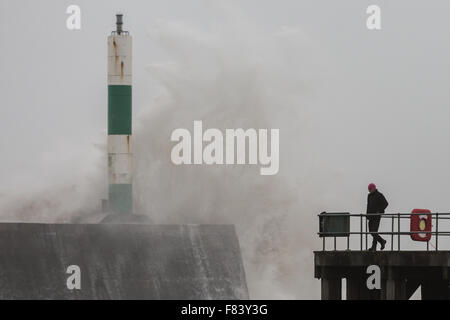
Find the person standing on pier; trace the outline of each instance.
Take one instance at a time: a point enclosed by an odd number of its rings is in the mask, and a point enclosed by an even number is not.
[[[367,203],[367,216],[369,231],[373,238],[372,247],[368,250],[372,251],[376,251],[377,243],[379,242],[381,246],[380,249],[383,250],[385,246],[386,242],[378,233],[378,231],[381,219],[381,214],[384,213],[388,205],[387,201],[383,194],[378,191],[376,186],[374,183],[370,183],[368,186],[369,193]]]

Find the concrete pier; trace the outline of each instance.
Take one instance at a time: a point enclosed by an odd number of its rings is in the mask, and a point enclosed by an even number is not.
[[[419,286],[421,287],[422,299],[450,299],[449,277],[450,261],[450,251],[386,251],[380,252],[358,251],[314,251],[315,261],[315,277],[321,279],[322,299],[341,299],[342,286],[341,288],[342,279],[346,279],[347,299],[381,300],[402,300],[409,299]],[[381,288],[369,290],[366,284],[367,278],[371,275],[366,273],[367,267],[371,265],[380,266]]]
[[[238,240],[233,225],[157,225],[135,224],[42,224],[0,223],[0,299],[248,299],[248,294]],[[81,289],[68,288],[67,282],[71,274],[67,272],[70,265],[79,267],[81,279]]]

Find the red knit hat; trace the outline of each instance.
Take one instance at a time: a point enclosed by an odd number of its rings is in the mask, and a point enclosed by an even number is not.
[[[368,186],[368,188],[369,192],[376,189],[376,185],[374,183],[370,183]]]

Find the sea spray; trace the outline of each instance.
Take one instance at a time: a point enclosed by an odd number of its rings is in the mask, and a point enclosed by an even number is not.
[[[304,85],[310,72],[304,35],[296,28],[282,27],[269,31],[261,29],[247,18],[242,18],[231,9],[223,13],[221,21],[214,22],[205,30],[188,23],[159,20],[151,27],[149,40],[163,49],[167,58],[163,61],[151,61],[147,70],[159,85],[158,91],[154,87],[155,97],[138,117],[135,135],[135,204],[139,213],[150,215],[154,223],[230,223],[236,226],[241,245],[248,284],[251,298],[310,298],[318,292],[317,281],[313,279],[312,254],[316,225],[314,196],[302,190],[302,178],[307,176],[307,169],[302,168],[304,144],[302,129],[305,120],[301,116],[307,91]],[[285,135],[280,135],[280,172],[273,176],[260,176],[256,167],[248,165],[240,166],[175,166],[170,159],[172,146],[171,133],[177,128],[188,128],[198,118],[209,126],[222,130],[229,128],[279,128]]]

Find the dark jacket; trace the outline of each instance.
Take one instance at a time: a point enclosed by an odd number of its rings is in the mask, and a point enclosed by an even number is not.
[[[384,195],[377,190],[373,192],[368,194],[367,205],[367,213],[384,213],[388,205],[388,203]]]

